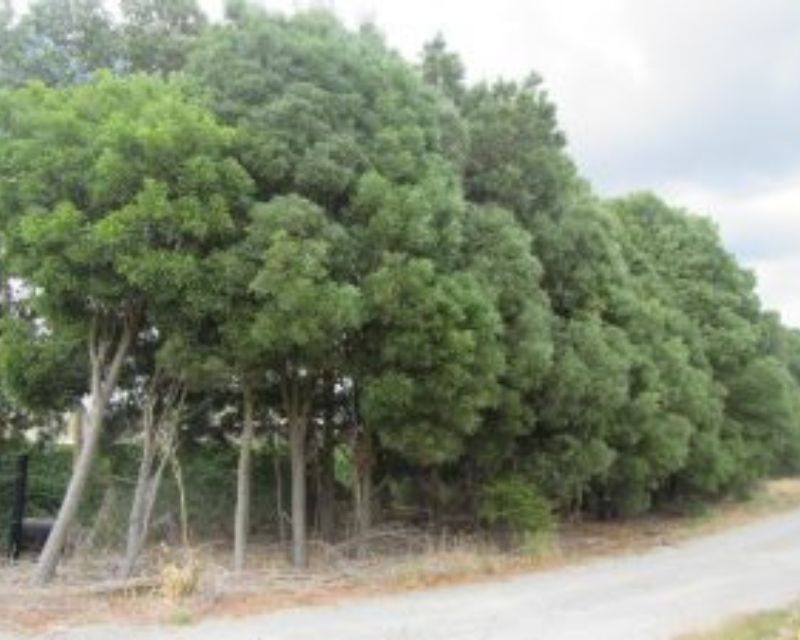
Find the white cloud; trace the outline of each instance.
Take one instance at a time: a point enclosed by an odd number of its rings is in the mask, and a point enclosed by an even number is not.
[[[759,293],[766,308],[779,311],[784,322],[789,325],[800,328],[800,295],[798,295],[798,283],[800,283],[800,256],[787,256],[779,258],[757,261],[750,265],[757,273],[759,280]]]

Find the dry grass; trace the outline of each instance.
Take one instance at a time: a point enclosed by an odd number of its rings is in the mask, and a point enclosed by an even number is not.
[[[773,482],[747,502],[718,505],[699,517],[650,517],[627,522],[589,522],[564,524],[556,536],[538,545],[534,553],[506,553],[475,537],[429,535],[418,531],[388,527],[375,531],[369,541],[370,553],[364,558],[354,559],[352,542],[333,546],[314,542],[311,551],[311,566],[307,572],[297,572],[288,565],[284,550],[275,545],[252,544],[248,556],[248,570],[239,576],[231,572],[231,549],[227,541],[195,548],[191,556],[161,548],[150,549],[143,563],[143,579],[122,584],[109,582],[119,558],[107,554],[83,555],[66,562],[53,588],[39,591],[28,586],[32,568],[30,560],[13,565],[0,564],[0,625],[19,631],[43,631],[65,626],[123,619],[136,623],[188,624],[209,616],[239,616],[296,606],[329,603],[342,599],[479,581],[578,563],[606,556],[638,552],[743,524],[800,506],[800,478]]]
[[[766,612],[735,619],[712,631],[684,636],[680,640],[800,640],[800,612],[797,607],[784,610]]]

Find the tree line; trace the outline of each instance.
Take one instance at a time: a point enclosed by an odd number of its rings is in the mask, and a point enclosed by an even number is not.
[[[343,516],[335,468],[345,454],[351,471],[352,523],[362,536],[391,504],[474,523],[512,520],[514,510],[615,517],[746,492],[768,475],[797,470],[800,451],[800,335],[760,307],[753,276],[725,249],[713,224],[645,192],[611,200],[597,196],[569,157],[553,104],[535,73],[523,80],[468,83],[462,63],[439,36],[426,45],[418,64],[404,60],[369,23],[351,31],[326,11],[276,15],[242,1],[228,1],[224,20],[210,23],[193,0],[123,0],[116,18],[97,0],[36,0],[21,17],[0,9],[0,244],[2,292],[0,371],[5,438],[29,425],[61,425],[51,418],[86,402],[79,458],[35,577],[40,584],[51,580],[99,450],[114,438],[141,443],[141,459],[129,524],[126,573],[141,552],[159,483],[181,440],[216,438],[239,448],[234,565],[245,566],[253,447],[266,441],[289,456],[292,559],[298,567],[307,564],[308,482],[315,482],[319,534],[331,540]]]

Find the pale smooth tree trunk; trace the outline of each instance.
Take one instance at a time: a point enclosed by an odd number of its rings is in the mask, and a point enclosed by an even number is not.
[[[307,532],[306,516],[307,508],[306,439],[311,401],[310,379],[300,379],[295,372],[290,372],[282,384],[283,403],[288,422],[291,475],[291,518],[292,546],[291,559],[294,567],[305,569],[308,565]]]
[[[295,567],[304,568],[308,566],[306,523],[307,494],[306,487],[306,458],[305,445],[306,427],[305,418],[298,415],[294,415],[289,418],[290,438],[291,476],[292,480],[291,493],[292,547],[292,563]]]
[[[284,513],[284,504],[283,473],[278,444],[279,442],[279,435],[277,429],[273,434],[273,470],[275,485],[275,507],[280,545],[284,545],[287,537]]]
[[[144,409],[145,414],[152,414],[143,416],[143,437],[142,456],[140,462],[135,490],[129,518],[125,557],[122,570],[123,577],[128,577],[132,574],[136,560],[144,545],[148,496],[150,492],[152,471],[155,460],[155,438],[151,403],[147,403]]]
[[[89,351],[91,366],[91,405],[80,454],[53,527],[38,560],[33,579],[34,585],[43,586],[53,579],[69,530],[76,518],[86,484],[88,480],[98,450],[106,409],[112,393],[118,381],[123,362],[129,351],[135,332],[133,322],[127,320],[109,362],[112,345],[112,339],[100,335],[97,319],[92,325],[89,341]]]
[[[75,410],[69,413],[68,420],[68,429],[73,442],[73,472],[77,467],[83,445],[83,413],[80,408],[76,408]]]
[[[144,548],[149,530],[153,510],[165,468],[171,457],[179,421],[177,403],[182,403],[177,388],[173,387],[166,395],[161,415],[156,417],[155,405],[158,382],[154,382],[150,395],[144,406],[142,417],[143,447],[134,495],[130,513],[125,557],[122,568],[122,577],[130,577],[140,554]],[[162,436],[160,460],[158,460],[159,448],[157,440],[160,431]]]
[[[177,489],[178,490],[182,545],[185,551],[189,549],[189,519],[186,492],[181,463],[174,448],[170,453],[170,461]]]
[[[236,572],[240,572],[244,569],[247,542],[249,531],[251,492],[251,469],[252,465],[251,454],[254,431],[253,406],[253,400],[250,388],[245,385],[243,393],[243,430],[240,448],[237,483],[237,499],[235,517],[234,568]]]
[[[161,459],[155,473],[151,477],[147,478],[143,487],[140,501],[132,506],[131,517],[126,548],[126,554],[122,571],[123,577],[130,577],[133,573],[136,563],[144,548],[150,528],[153,511],[163,475],[164,470],[171,454],[166,454]]]
[[[334,378],[328,374],[325,378],[325,403],[322,442],[319,454],[319,472],[318,505],[320,531],[322,539],[329,543],[334,542],[336,533],[335,492],[335,427],[334,423],[335,407]]]
[[[306,515],[307,509],[306,441],[312,398],[313,379],[307,376],[301,376],[287,364],[287,370],[281,382],[281,392],[285,414],[287,418],[291,473],[291,520],[292,542],[291,558],[293,566],[297,568],[304,568],[308,566],[307,533]]]

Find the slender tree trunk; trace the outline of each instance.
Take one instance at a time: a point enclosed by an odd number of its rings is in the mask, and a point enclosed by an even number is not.
[[[111,345],[109,340],[104,340],[98,336],[96,323],[94,323],[90,334],[89,345],[91,365],[91,406],[88,423],[81,452],[75,469],[72,475],[57,517],[46,543],[40,555],[33,578],[34,585],[43,586],[52,580],[63,550],[69,529],[75,521],[82,497],[97,453],[106,410],[111,394],[116,386],[124,360],[132,342],[135,332],[132,324],[126,323],[110,364],[106,367],[106,361]]]
[[[360,508],[357,517],[358,528],[360,536],[364,536],[370,531],[372,524],[372,475],[370,469],[366,469],[359,477]]]
[[[334,384],[332,376],[327,376],[325,382],[326,399],[323,432],[323,441],[319,456],[319,470],[320,474],[318,495],[320,532],[323,540],[334,543],[335,537],[335,438],[334,423],[335,403]]]
[[[53,577],[65,543],[68,531],[76,517],[83,493],[97,453],[102,425],[102,417],[105,410],[104,404],[101,399],[94,400],[90,413],[88,428],[78,461],[70,480],[68,487],[56,520],[39,558],[34,577],[34,583],[38,586],[42,586],[48,583]]]
[[[370,470],[364,470],[356,474],[357,475],[354,487],[355,495],[355,522],[357,542],[356,549],[358,557],[366,557],[368,550],[368,534],[371,528],[372,520],[372,510],[371,506],[372,498],[372,476]]]
[[[358,539],[357,552],[359,556],[365,556],[367,552],[367,538],[372,522],[372,478],[373,456],[371,438],[366,429],[359,434],[355,444],[355,517],[356,535]]]
[[[330,543],[335,542],[335,473],[334,440],[331,426],[326,426],[323,445],[320,454],[320,484],[318,497],[320,508],[320,532],[323,539]]]
[[[171,454],[164,453],[156,471],[147,481],[142,502],[139,507],[140,511],[136,516],[140,524],[134,538],[129,538],[122,573],[123,577],[130,577],[133,573],[136,563],[144,548],[149,531],[154,507],[165,468]]]
[[[251,484],[251,453],[254,429],[253,410],[253,399],[249,386],[245,385],[243,395],[244,419],[243,432],[240,447],[237,486],[237,497],[235,521],[234,568],[236,572],[241,572],[244,567],[247,541],[249,531]]]
[[[284,504],[283,471],[278,447],[279,439],[279,435],[276,430],[273,435],[273,469],[275,484],[275,503],[276,515],[279,538],[281,545],[285,544],[287,539],[284,512]]]
[[[291,475],[292,480],[291,495],[292,543],[292,564],[299,568],[306,568],[308,564],[306,530],[306,519],[307,497],[306,486],[305,417],[295,413],[289,418],[290,438]]]
[[[306,452],[306,438],[308,426],[308,418],[311,406],[311,391],[309,387],[310,379],[300,379],[287,363],[287,371],[281,383],[281,392],[285,414],[288,422],[291,475],[291,492],[292,564],[297,568],[306,568],[308,564],[306,515],[307,509]]]
[[[180,408],[183,403],[183,396],[180,385],[173,384],[162,397],[160,414],[156,410],[160,387],[165,382],[156,374],[150,384],[150,389],[142,410],[142,428],[143,440],[142,453],[134,496],[130,512],[125,557],[121,572],[124,578],[132,575],[136,562],[144,549],[149,531],[152,514],[165,468],[171,459],[180,422]]]
[[[74,411],[70,412],[68,419],[68,428],[73,441],[73,473],[77,466],[83,444],[83,411],[77,407]]]
[[[188,511],[185,486],[183,478],[182,468],[176,451],[173,449],[170,456],[170,461],[179,496],[179,508],[181,531],[181,539],[184,550],[189,549],[189,532]]]
[[[129,518],[125,557],[122,569],[122,577],[128,577],[132,574],[136,560],[143,546],[146,528],[146,516],[148,496],[150,489],[152,471],[155,459],[155,443],[153,419],[151,415],[144,415],[143,420],[143,446],[134,495]],[[151,407],[148,403],[144,410],[151,414]]]

